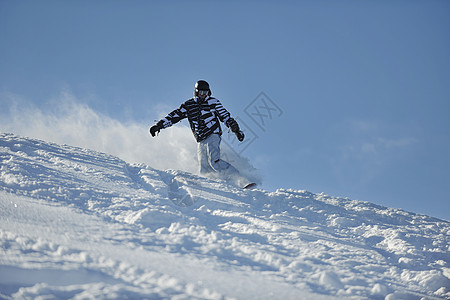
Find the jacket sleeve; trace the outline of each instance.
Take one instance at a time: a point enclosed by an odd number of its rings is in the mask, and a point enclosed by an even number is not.
[[[217,117],[228,127],[229,125],[227,124],[229,119],[231,118],[230,115],[230,114],[223,106],[218,99],[215,99],[215,106],[214,106]]]
[[[170,113],[164,118],[160,121],[162,124],[162,128],[166,128],[171,126],[175,124],[183,119],[187,117],[187,111],[185,107],[185,106],[184,102],[181,106]]]
[[[216,99],[217,101],[215,105],[215,108],[217,115],[222,122],[229,128],[234,132],[239,131],[239,126],[235,120],[235,119],[231,117],[230,113],[226,110],[220,102],[220,101]]]

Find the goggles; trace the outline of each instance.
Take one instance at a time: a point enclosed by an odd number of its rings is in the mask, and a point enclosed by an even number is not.
[[[197,90],[198,95],[208,95],[209,91],[210,90]]]

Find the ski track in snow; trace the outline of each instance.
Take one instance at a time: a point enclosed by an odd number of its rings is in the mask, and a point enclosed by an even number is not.
[[[87,298],[104,299],[323,299],[450,299],[450,222],[365,202],[295,190],[278,190],[274,192],[259,190],[243,190],[227,183],[176,170],[157,170],[145,165],[130,165],[116,157],[86,149],[57,144],[0,133],[0,298],[9,299],[83,299]]]

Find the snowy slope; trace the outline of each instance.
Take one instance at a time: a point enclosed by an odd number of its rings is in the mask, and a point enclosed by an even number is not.
[[[335,299],[450,299],[450,222],[364,202],[293,190],[270,192],[259,190],[245,191],[221,181],[215,181],[180,171],[160,171],[145,165],[131,165],[113,156],[80,148],[54,144],[0,133],[0,298],[33,299],[42,296],[46,299],[136,299]]]

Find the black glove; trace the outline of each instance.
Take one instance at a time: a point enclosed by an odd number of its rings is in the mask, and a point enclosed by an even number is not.
[[[241,142],[243,141],[245,136],[243,132],[239,130],[238,132],[235,132],[237,139]]]
[[[243,132],[241,131],[237,122],[232,118],[230,118],[227,123],[232,132],[236,134],[238,140],[241,142],[243,141],[245,136]]]
[[[160,120],[158,123],[150,128],[150,130],[149,130],[152,137],[155,137],[156,134],[159,134],[160,130],[164,127],[162,127],[162,123]]]
[[[236,133],[240,131],[238,123],[232,118],[230,118],[227,123],[228,123],[228,127],[230,128],[233,133]]]

